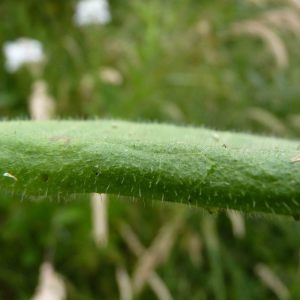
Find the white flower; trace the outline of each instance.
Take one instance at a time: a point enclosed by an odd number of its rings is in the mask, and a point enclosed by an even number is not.
[[[38,63],[42,62],[45,58],[43,51],[43,46],[39,41],[32,39],[25,38],[21,38],[14,41],[4,43],[3,49],[6,60],[5,67],[10,72],[14,72],[18,70],[21,66],[27,63]]]
[[[77,3],[75,14],[74,17],[74,21],[77,25],[82,26],[92,24],[105,24],[111,21],[111,15],[109,9],[109,5],[107,1],[108,0],[82,0]]]

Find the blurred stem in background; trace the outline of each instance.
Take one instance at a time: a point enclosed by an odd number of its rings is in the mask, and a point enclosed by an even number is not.
[[[63,280],[60,274],[55,271],[52,260],[48,261],[46,260],[41,263],[39,277],[39,281],[34,295],[32,299],[35,300],[43,300],[47,299],[58,300],[66,300],[66,288]],[[35,80],[32,86],[32,93],[29,98],[28,105],[29,109],[29,113],[33,121],[43,121],[51,119],[55,113],[55,102],[47,93],[47,83],[42,79],[40,78]],[[40,69],[38,77],[42,77],[42,69],[40,65]],[[52,252],[51,250],[47,252]],[[25,60],[26,63],[26,57]]]
[[[216,222],[215,218],[209,216],[205,216],[202,220],[202,227],[204,239],[205,245],[206,243],[207,254],[209,261],[211,276],[209,276],[210,279],[209,286],[211,286],[212,292],[214,296],[213,298],[217,300],[223,300],[227,299],[226,295],[226,291],[224,279],[223,268],[221,253],[216,226]]]
[[[91,196],[91,208],[93,229],[93,236],[94,240],[98,247],[106,247],[108,242],[108,223],[107,218],[108,218],[107,214],[108,198],[106,194],[101,194],[93,193]]]

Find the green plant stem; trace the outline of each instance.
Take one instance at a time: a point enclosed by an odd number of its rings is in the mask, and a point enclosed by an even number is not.
[[[209,209],[222,209],[229,208],[249,212],[267,212],[298,216],[300,212],[300,165],[291,162],[292,158],[299,153],[297,142],[274,138],[259,137],[253,135],[214,131],[201,128],[183,127],[158,124],[145,124],[116,121],[9,121],[0,123],[0,144],[1,148],[0,159],[0,187],[2,191],[9,191],[25,195],[57,197],[62,194],[91,192],[108,193],[165,201],[170,201],[195,205]]]

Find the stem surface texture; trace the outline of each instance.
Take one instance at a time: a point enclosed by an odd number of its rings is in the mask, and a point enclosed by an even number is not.
[[[196,205],[209,209],[234,209],[246,212],[268,212],[296,216],[300,215],[300,164],[291,162],[299,153],[298,142],[239,133],[219,132],[208,129],[157,124],[146,124],[115,121],[8,121],[0,123],[0,144],[1,148],[0,159],[0,187],[3,192],[12,192],[25,196],[36,196],[57,197],[68,194],[92,192],[113,194]]]

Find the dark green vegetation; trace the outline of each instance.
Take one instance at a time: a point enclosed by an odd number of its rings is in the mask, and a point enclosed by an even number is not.
[[[117,118],[139,121],[161,121],[176,124],[203,126],[220,130],[244,131],[297,139],[300,131],[300,73],[299,8],[285,1],[164,1],[110,1],[113,21],[109,25],[75,28],[72,21],[75,1],[65,1],[5,0],[0,2],[0,44],[24,36],[40,40],[44,46],[48,61],[42,69],[34,70],[26,67],[11,75],[0,67],[0,113],[3,118],[28,118],[28,101],[34,81],[42,77],[48,84],[49,92],[57,102],[57,115],[61,118]],[[239,227],[224,213],[209,217],[199,209],[153,201],[137,201],[111,196],[108,209],[109,241],[107,248],[100,249],[95,246],[92,237],[91,213],[88,195],[77,196],[69,200],[48,201],[38,198],[29,201],[21,196],[11,196],[1,189],[0,214],[1,229],[0,240],[0,299],[29,299],[36,288],[40,264],[48,258],[66,281],[70,299],[118,299],[120,294],[116,282],[116,269],[122,265],[133,278],[140,262],[125,241],[120,229],[126,221],[147,248],[163,227],[176,220],[178,214],[185,215],[173,239],[174,244],[166,259],[156,270],[175,299],[275,299],[300,298],[299,269],[300,224],[284,217],[279,219],[257,215],[245,218],[245,234],[233,232]],[[281,288],[279,292],[262,283],[262,264],[277,275],[289,291]],[[116,69],[121,76],[119,81],[109,80],[102,72],[108,68]],[[151,289],[147,285],[136,298],[145,299],[156,298]],[[289,163],[295,153],[286,156],[287,166],[297,174],[299,165]],[[2,177],[1,182],[13,182],[12,178]],[[14,174],[12,170],[5,170],[21,179],[23,174]],[[0,60],[4,66],[4,58],[1,53]]]

